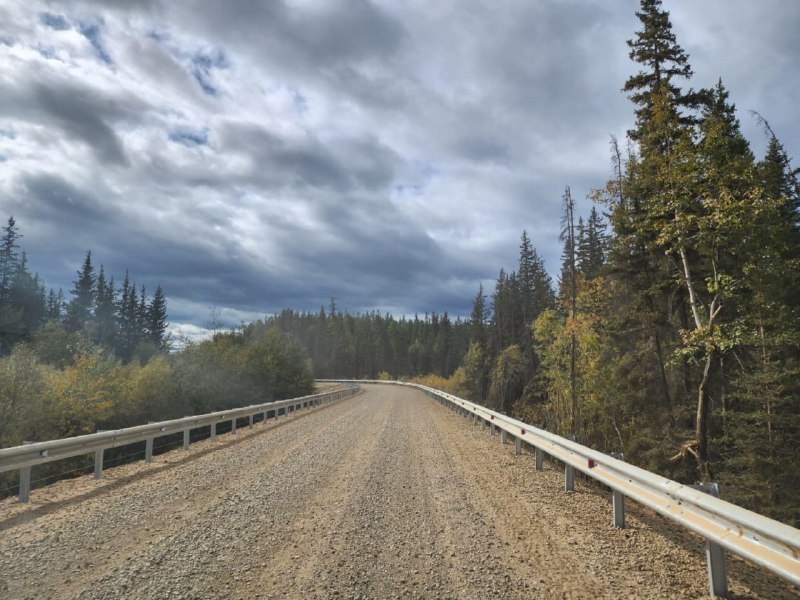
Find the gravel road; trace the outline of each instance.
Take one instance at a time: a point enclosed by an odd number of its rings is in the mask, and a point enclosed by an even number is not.
[[[157,456],[151,466],[141,462],[106,471],[98,483],[87,476],[33,491],[29,506],[8,499],[0,503],[0,598],[60,599],[157,598],[707,598],[703,542],[644,509],[629,506],[627,530],[613,529],[608,497],[578,479],[575,493],[563,493],[563,473],[547,466],[536,473],[532,454],[514,455],[514,448],[411,389],[389,386],[365,386],[365,392],[353,398],[192,445],[191,449]],[[800,593],[739,560],[729,560],[733,598],[800,598]]]

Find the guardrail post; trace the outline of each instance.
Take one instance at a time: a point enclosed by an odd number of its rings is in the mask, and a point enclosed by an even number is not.
[[[725,550],[717,544],[707,540],[706,543],[706,554],[708,573],[709,587],[709,591],[712,597],[727,598],[728,592]]]
[[[501,444],[505,444],[506,442],[507,433],[505,429],[501,430],[501,434],[500,438]]]
[[[103,467],[104,449],[101,448],[95,452],[94,465],[94,479],[97,480],[101,478],[102,476]]]
[[[570,492],[574,491],[574,467],[567,464],[565,467],[565,491]]]
[[[102,476],[103,468],[104,452],[104,448],[95,451],[94,466],[94,480],[99,480]],[[106,430],[97,429],[96,433],[100,433]]]
[[[612,490],[612,506],[614,527],[622,529],[625,528],[625,496],[620,491]]]
[[[495,434],[495,424],[492,422],[490,425],[490,433],[493,437]]]
[[[543,470],[543,453],[541,449],[535,446],[535,469],[539,471]]]
[[[522,447],[522,442],[521,438],[515,438],[515,454],[520,456]]]
[[[29,502],[31,482],[31,466],[20,468],[19,485],[19,493],[18,498],[20,503],[25,503]],[[29,445],[35,442],[23,441],[23,445]]]
[[[212,423],[210,426],[210,439],[212,442],[216,441],[217,431],[216,432],[217,424],[218,423]]]
[[[146,463],[151,463],[153,459],[153,452],[154,438],[146,438],[145,459]]]
[[[623,493],[617,490],[612,490],[612,510],[614,527],[622,529],[625,528],[625,497]],[[624,460],[624,453],[620,452],[610,452],[609,455],[613,458],[620,460]]]
[[[709,589],[710,596],[724,598],[728,596],[727,574],[725,550],[719,545],[709,540],[706,540],[706,555]],[[719,499],[719,488],[718,484],[714,482],[688,486]]]
[[[252,428],[253,424],[253,420],[254,416],[252,413],[250,416],[249,414],[249,422],[248,427],[251,428]]]
[[[190,441],[190,428],[187,428],[183,430],[183,443],[182,448],[183,450],[187,450],[189,449]]]
[[[486,420],[482,418],[481,419],[481,429],[482,431],[485,429],[486,425]]]

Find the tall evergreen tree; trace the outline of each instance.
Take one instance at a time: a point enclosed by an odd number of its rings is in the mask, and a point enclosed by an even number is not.
[[[783,146],[774,134],[770,133],[767,153],[759,165],[759,169],[765,194],[769,197],[782,199],[781,212],[784,219],[795,229],[800,229],[800,180],[798,176],[800,169],[793,169],[789,158]]]
[[[143,284],[140,289],[139,301],[136,310],[136,344],[148,338],[149,331],[148,330],[148,309],[147,294],[145,286]]]
[[[13,276],[17,271],[19,260],[18,252],[19,248],[18,241],[22,236],[19,231],[13,216],[8,218],[7,225],[2,228],[2,237],[0,240],[0,307],[7,305],[10,301],[10,292],[13,281]]]
[[[482,283],[480,283],[478,292],[473,300],[473,305],[470,317],[470,342],[479,344],[484,348],[486,344],[486,324],[489,317],[489,310],[486,304],[486,298]]]
[[[586,277],[590,279],[599,275],[605,263],[607,248],[606,226],[594,205],[585,225],[579,220],[578,230],[579,234],[577,256],[578,270]]]
[[[163,293],[161,286],[158,285],[148,308],[147,327],[149,338],[158,349],[163,349],[166,343],[167,313],[166,298]]]
[[[636,32],[636,38],[627,41],[630,50],[629,57],[645,68],[629,78],[623,88],[635,105],[636,127],[628,133],[632,139],[639,140],[642,134],[642,127],[651,120],[654,100],[653,96],[659,88],[663,89],[677,108],[692,111],[698,109],[706,96],[705,92],[683,92],[674,80],[679,79],[688,80],[693,74],[687,54],[677,42],[668,13],[662,9],[661,0],[641,0],[640,10],[636,14],[642,25],[642,29]],[[696,122],[692,113],[680,115],[681,123],[688,124]]]
[[[46,309],[42,286],[38,274],[32,276],[28,270],[26,253],[23,252],[17,264],[16,270],[13,276],[9,296],[10,306],[19,314],[20,335],[24,336],[38,327],[44,318]]]
[[[59,289],[58,293],[52,288],[50,288],[47,298],[46,311],[46,319],[53,321],[60,321],[63,315],[63,290]]]
[[[118,326],[117,353],[123,360],[129,360],[137,343],[137,314],[138,302],[135,282],[131,282],[128,272],[126,271],[116,308],[116,317]]]
[[[547,272],[543,261],[533,246],[527,233],[523,231],[520,246],[519,269],[517,275],[520,293],[523,297],[523,316],[526,323],[531,324],[542,311],[552,307],[554,295],[552,287],[552,280]]]
[[[70,331],[82,330],[92,317],[96,299],[95,292],[95,274],[91,258],[91,251],[88,251],[81,268],[78,272],[78,278],[71,292],[72,297],[67,308],[67,326]]]
[[[117,332],[117,327],[115,315],[115,310],[116,292],[113,277],[106,281],[105,271],[103,265],[101,264],[96,282],[96,302],[94,328],[94,341],[102,347],[112,348]]]

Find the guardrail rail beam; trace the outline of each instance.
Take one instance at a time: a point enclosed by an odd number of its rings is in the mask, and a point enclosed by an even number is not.
[[[357,385],[352,385],[346,389],[322,393],[300,399],[288,399],[196,416],[187,416],[182,418],[108,431],[99,430],[95,433],[56,440],[41,442],[24,441],[21,446],[0,449],[0,472],[19,471],[19,501],[25,503],[30,500],[31,470],[34,465],[80,456],[94,455],[94,478],[99,479],[102,475],[105,450],[145,441],[145,462],[152,462],[155,438],[182,433],[182,449],[188,449],[191,442],[191,431],[209,426],[212,441],[217,437],[217,423],[230,420],[232,424],[232,431],[235,432],[237,419],[247,419],[252,426],[256,414],[263,414],[266,418],[267,412],[274,412],[276,419],[281,409],[287,414],[290,407],[310,406],[314,403],[324,404],[356,394],[361,388]]]
[[[543,448],[554,459],[565,464],[565,488],[570,489],[575,469],[611,489],[615,525],[624,526],[624,502],[633,500],[705,539],[708,543],[709,593],[723,597],[727,592],[724,567],[725,552],[731,552],[795,585],[800,588],[800,530],[694,489],[690,486],[644,470],[613,456],[591,449],[565,437],[558,436],[539,427],[529,425],[483,406],[423,385],[401,382],[353,380],[328,380],[340,383],[360,383],[402,385],[419,390],[446,407],[464,406],[479,419],[482,431],[488,423],[510,433],[534,448],[536,469],[542,470]]]

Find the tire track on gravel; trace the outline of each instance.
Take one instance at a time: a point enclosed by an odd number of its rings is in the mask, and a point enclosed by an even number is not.
[[[412,405],[402,394],[403,390],[393,389],[388,395],[382,388],[380,395],[388,398],[390,412],[385,426],[374,434],[377,438],[372,454],[359,462],[359,469],[350,480],[351,489],[343,510],[329,528],[339,532],[338,536],[328,538],[322,546],[322,560],[303,571],[299,591],[315,598],[386,598],[430,596],[430,591],[446,587],[446,565],[436,548],[437,544],[430,508],[430,495],[424,477],[419,476],[419,457],[415,449],[426,440],[418,439]]]
[[[583,571],[580,564],[576,564],[574,553],[561,534],[551,529],[551,522],[542,518],[542,514],[522,499],[513,486],[507,486],[490,461],[483,462],[481,455],[486,450],[465,434],[465,429],[473,426],[469,421],[460,418],[426,396],[432,416],[430,423],[440,444],[441,464],[445,464],[459,483],[461,497],[471,499],[476,516],[490,532],[494,543],[488,542],[489,547],[499,547],[503,563],[512,572],[514,585],[507,591],[508,597],[527,598],[533,597],[596,598],[603,595],[603,584],[590,574]],[[492,447],[493,458],[498,449]],[[499,439],[486,437],[487,441]]]
[[[256,580],[243,589],[238,589],[232,596],[267,598],[279,596],[289,587],[297,597],[327,597],[329,589],[327,582],[319,577],[324,571],[321,565],[335,560],[342,554],[338,540],[346,533],[346,521],[352,508],[351,499],[361,488],[367,465],[374,460],[379,445],[389,425],[392,404],[381,397],[373,397],[370,420],[362,427],[350,432],[355,438],[344,453],[340,455],[327,471],[326,480],[319,486],[306,504],[302,513],[297,514],[285,531],[288,537],[279,552],[275,553],[260,572]]]

